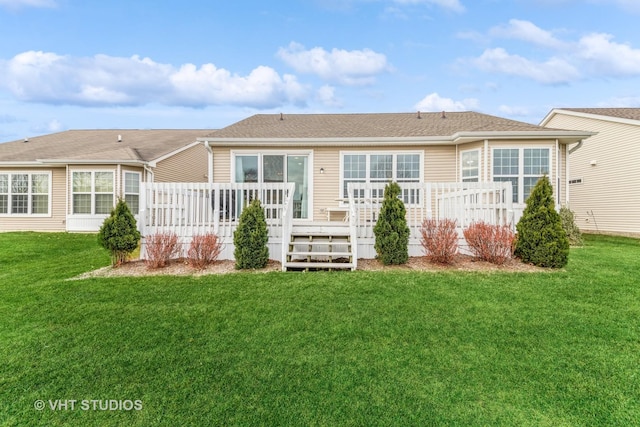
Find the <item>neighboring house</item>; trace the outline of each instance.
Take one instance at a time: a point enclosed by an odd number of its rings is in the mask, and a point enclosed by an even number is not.
[[[552,110],[540,124],[544,126],[557,128],[576,129],[597,133],[584,143],[570,147],[568,180],[569,208],[574,211],[577,224],[582,231],[636,236],[640,236],[640,108],[565,108]]]
[[[207,151],[197,138],[210,134],[212,130],[71,130],[53,134],[0,144],[0,231],[21,230],[48,231],[97,231],[119,197],[123,197],[136,215],[139,209],[141,183],[171,181],[207,182]]]

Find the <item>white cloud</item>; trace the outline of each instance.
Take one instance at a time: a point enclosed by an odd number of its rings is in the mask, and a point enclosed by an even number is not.
[[[486,49],[481,56],[473,60],[472,63],[483,71],[499,73],[529,78],[538,82],[545,84],[558,84],[567,83],[576,79],[580,78],[580,74],[576,67],[566,60],[561,58],[553,57],[544,62],[539,62],[533,61],[518,55],[509,54],[505,49],[502,48]]]
[[[508,24],[492,28],[488,33],[490,37],[496,37],[520,40],[550,50],[550,56],[542,60],[536,60],[508,52],[505,48],[499,47],[487,49],[478,57],[470,60],[462,60],[462,64],[470,64],[483,71],[522,77],[544,84],[563,84],[590,77],[625,77],[640,76],[640,50],[628,44],[613,42],[613,35],[600,33],[589,34],[573,41],[567,41],[556,38],[552,32],[542,29],[528,21],[510,20]]]
[[[465,8],[459,0],[392,0],[396,3],[401,4],[430,4],[434,5],[459,13],[465,12]]]
[[[325,85],[318,89],[317,94],[317,99],[324,105],[328,107],[337,107],[339,108],[343,106],[342,101],[337,98],[335,94],[335,88],[329,85]]]
[[[640,75],[640,49],[634,49],[629,45],[612,42],[613,36],[606,34],[590,34],[580,39],[578,46],[577,56],[588,64],[595,72],[599,74],[619,76],[623,75],[632,76]]]
[[[502,25],[492,28],[489,32],[490,36],[512,39],[516,39],[532,43],[533,44],[556,49],[568,48],[568,44],[556,38],[552,32],[544,30],[529,21],[513,19],[506,25]]]
[[[277,54],[281,59],[299,73],[315,74],[326,81],[334,82],[346,85],[365,85],[372,84],[375,80],[375,76],[384,72],[389,69],[385,55],[373,51],[369,49],[347,51],[333,48],[330,52],[320,47],[316,47],[308,50],[299,43],[291,42],[287,48],[280,48]]]
[[[0,85],[8,89],[16,98],[25,101],[62,104],[106,106],[111,105],[139,105],[153,103],[172,105],[200,106],[221,104],[262,108],[274,107],[289,103],[304,104],[307,90],[293,75],[280,75],[270,67],[258,66],[246,76],[241,76],[217,67],[213,64],[205,64],[199,67],[190,63],[177,68],[172,65],[157,63],[150,59],[133,56],[128,58],[103,55],[82,58],[58,55],[54,53],[29,51],[17,55],[8,61],[0,61]]]
[[[25,7],[48,8],[52,8],[57,6],[56,0],[0,0],[0,6],[5,7],[11,9],[17,9]]]
[[[516,116],[517,117],[525,117],[530,115],[531,113],[527,108],[523,107],[503,105],[500,105],[499,108],[500,113],[506,116],[512,117]]]
[[[415,105],[415,109],[419,111],[431,112],[444,111],[466,111],[476,109],[479,104],[477,99],[473,98],[465,99],[461,101],[456,101],[450,98],[443,98],[437,93],[432,93],[428,95]]]

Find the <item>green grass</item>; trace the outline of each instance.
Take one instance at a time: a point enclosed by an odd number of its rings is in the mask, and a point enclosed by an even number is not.
[[[640,421],[640,240],[587,235],[587,246],[572,250],[567,269],[541,273],[382,273],[378,272],[233,274],[224,276],[117,278],[68,281],[64,279],[109,263],[109,256],[98,247],[94,235],[9,233],[0,235],[0,425],[146,426],[151,425],[367,425],[536,425],[559,426],[584,425],[627,426]],[[82,400],[141,400],[142,410],[83,410]],[[50,410],[48,400],[78,399],[75,410]],[[33,405],[40,398],[48,407],[38,412]]]

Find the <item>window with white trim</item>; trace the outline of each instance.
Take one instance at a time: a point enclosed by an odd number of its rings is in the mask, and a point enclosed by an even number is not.
[[[343,153],[342,158],[342,168],[341,185],[343,198],[348,198],[348,183],[386,183],[394,181],[399,183],[420,182],[422,169],[421,154],[417,153]],[[402,196],[405,203],[419,203],[419,196],[416,190],[404,190]],[[353,196],[357,198],[363,198],[367,196],[374,198],[383,198],[383,189],[372,189],[371,194],[366,196],[364,190],[360,189]]]
[[[130,210],[134,215],[137,215],[139,211],[140,183],[141,178],[141,174],[138,172],[124,171],[124,199]]]
[[[0,215],[49,215],[50,211],[50,205],[51,173],[46,173],[24,172],[0,173]]]
[[[541,177],[550,173],[550,150],[547,148],[495,148],[493,151],[493,181],[498,182],[511,182],[513,190],[513,203],[525,203],[533,188]]]
[[[468,151],[463,151],[461,154],[461,182],[479,182],[479,175],[480,165],[479,161],[480,157],[480,150],[472,150]]]
[[[94,214],[98,215],[110,213],[114,205],[114,172],[110,171],[74,171],[72,174],[72,210],[73,214]]]

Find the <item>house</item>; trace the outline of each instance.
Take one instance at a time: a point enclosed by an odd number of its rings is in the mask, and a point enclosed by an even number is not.
[[[174,181],[207,182],[207,150],[197,138],[210,134],[212,130],[71,130],[53,134],[0,144],[0,231],[22,230],[45,231],[97,231],[113,207],[118,197],[123,197],[136,214],[139,208],[141,183],[149,181]]]
[[[574,212],[576,222],[580,229],[587,232],[607,233],[640,237],[640,108],[558,108],[551,111],[541,122],[542,126],[575,129],[597,133],[584,144],[574,144],[569,147],[568,191],[570,196],[569,206]]]
[[[0,230],[20,229],[86,231],[96,231],[119,195],[125,198],[136,215],[143,236],[161,232],[175,232],[186,247],[193,235],[215,232],[224,244],[222,259],[233,259],[233,234],[244,206],[257,197],[262,202],[269,228],[269,246],[271,257],[282,261],[283,269],[356,268],[358,258],[375,258],[373,228],[380,210],[384,186],[392,180],[400,184],[410,230],[409,255],[421,255],[420,228],[424,218],[454,218],[461,228],[477,220],[514,226],[525,207],[525,201],[540,176],[547,175],[553,184],[557,206],[567,203],[567,149],[594,134],[588,131],[549,128],[474,112],[347,114],[258,114],[216,131],[71,131],[0,145]]]
[[[497,184],[510,183],[510,216],[501,220],[513,224],[519,219],[527,197],[540,177],[547,174],[553,184],[557,206],[567,203],[567,147],[591,136],[591,132],[553,129],[474,112],[417,113],[367,114],[258,114],[222,129],[210,136],[201,138],[209,153],[208,174],[210,183],[228,183],[250,185],[294,184],[292,226],[299,229],[297,242],[314,241],[313,232],[309,230],[310,224],[335,224],[341,222],[356,222],[357,234],[352,233],[351,241],[358,240],[356,255],[363,258],[374,257],[372,230],[385,183],[393,180],[401,184],[411,232],[410,254],[420,255],[419,230],[422,221],[426,216],[454,217],[463,225],[474,219],[494,220],[500,197],[489,200],[483,192],[494,191]],[[287,235],[283,238],[283,261],[297,249],[309,260],[314,246],[301,243],[285,248],[290,242]],[[475,204],[489,207],[481,213],[476,209],[474,215],[462,218],[463,207]],[[237,203],[223,198],[213,205],[227,211]],[[429,186],[434,183],[454,183],[449,188]],[[443,212],[448,202],[455,200],[449,213]]]

